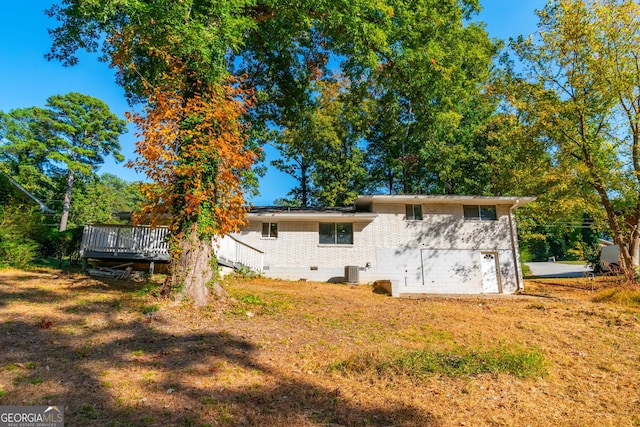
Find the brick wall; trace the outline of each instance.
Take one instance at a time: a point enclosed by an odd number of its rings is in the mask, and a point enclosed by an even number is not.
[[[262,221],[253,220],[237,237],[244,242],[265,252],[265,274],[272,277],[326,281],[344,275],[344,266],[353,265],[361,267],[360,282],[366,282],[381,279],[392,280],[396,286],[403,288],[408,292],[482,293],[482,280],[479,259],[481,251],[490,251],[498,254],[503,292],[513,292],[517,287],[511,244],[509,217],[510,213],[509,205],[497,205],[497,221],[464,221],[462,205],[422,205],[423,221],[405,221],[405,204],[373,204],[372,211],[378,215],[372,222],[354,222],[354,245],[319,245],[318,221],[279,221],[275,217],[266,221],[278,222],[278,238],[265,238],[261,237]],[[439,269],[425,266],[435,253],[442,257]]]

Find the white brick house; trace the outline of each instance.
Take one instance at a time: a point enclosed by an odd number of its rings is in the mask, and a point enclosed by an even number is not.
[[[263,252],[263,274],[268,277],[296,280],[302,279],[318,281],[344,280],[345,276],[363,283],[384,280],[391,281],[394,296],[417,294],[453,294],[512,293],[523,288],[518,251],[514,209],[535,199],[532,198],[502,197],[405,195],[375,195],[358,197],[354,208],[313,209],[291,208],[253,208],[248,217],[250,224],[232,237]]]

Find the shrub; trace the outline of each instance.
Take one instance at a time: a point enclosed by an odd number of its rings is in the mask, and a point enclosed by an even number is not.
[[[35,239],[42,231],[42,215],[36,210],[29,210],[21,205],[8,205],[4,206],[0,206],[0,265],[10,266],[18,268],[24,268],[30,265],[39,255],[40,251],[40,247]]]
[[[62,266],[62,262],[65,257],[69,257],[69,261],[70,265],[78,264],[80,257],[79,253],[82,237],[83,227],[77,227],[61,232],[56,229],[49,229],[42,233],[40,238],[40,242],[43,252],[47,256],[53,256],[58,260],[59,266]]]
[[[587,265],[589,267],[595,272],[598,273],[602,271],[602,266],[601,268],[600,260],[601,248],[599,244],[593,244],[584,248],[583,255]]]
[[[27,238],[21,238],[14,240],[11,238],[6,239],[6,235],[4,232],[0,232],[0,264],[19,268],[27,268],[38,257],[39,251],[39,245],[34,241]]]

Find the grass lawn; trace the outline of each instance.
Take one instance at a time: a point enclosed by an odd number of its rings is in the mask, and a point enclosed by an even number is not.
[[[640,426],[640,293],[622,289],[604,279],[543,279],[527,281],[524,296],[430,297],[422,300],[396,299],[374,293],[369,286],[230,278],[225,285],[232,298],[200,309],[154,295],[155,284],[91,279],[79,274],[66,275],[46,269],[36,271],[0,270],[0,405],[64,405],[66,426]]]

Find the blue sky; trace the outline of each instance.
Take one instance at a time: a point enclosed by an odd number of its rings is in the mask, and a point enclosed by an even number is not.
[[[77,66],[66,68],[57,62],[48,62],[43,58],[50,48],[50,40],[47,29],[56,26],[56,22],[46,17],[43,12],[52,2],[45,0],[1,0],[0,5],[0,111],[35,106],[43,106],[50,95],[78,92],[95,97],[107,103],[113,112],[122,117],[129,108],[121,88],[115,84],[112,70],[104,63],[98,62],[95,56],[84,55]],[[534,11],[543,7],[546,0],[480,0],[484,10],[477,19],[486,23],[489,34],[495,38],[506,39],[535,31],[537,20]],[[285,196],[293,184],[289,177],[271,168],[261,182],[261,195],[252,200],[255,205],[271,205],[275,199]],[[99,172],[111,172],[129,181],[144,178],[109,158]],[[133,158],[135,138],[131,124],[130,131],[121,138],[122,151],[127,159]],[[274,153],[267,151],[267,162]]]

